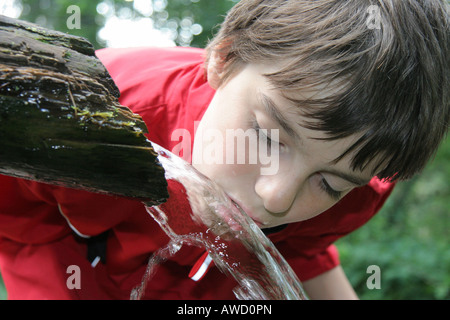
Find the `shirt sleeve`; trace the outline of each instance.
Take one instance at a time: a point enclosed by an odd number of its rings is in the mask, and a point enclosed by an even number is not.
[[[276,239],[276,235],[271,241],[277,241],[277,248],[296,273],[301,281],[306,281],[334,268],[340,264],[338,251],[333,242],[357,229],[366,223],[379,211],[394,188],[395,184],[384,182],[374,177],[369,184],[363,187],[355,189],[334,206],[318,216],[306,221],[296,223],[288,226],[285,231],[287,235],[285,239]]]

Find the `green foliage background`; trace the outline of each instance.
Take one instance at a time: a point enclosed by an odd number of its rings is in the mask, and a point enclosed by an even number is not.
[[[450,252],[449,248],[450,230],[450,186],[449,182],[450,172],[450,139],[447,138],[441,146],[434,160],[426,168],[423,173],[410,181],[399,183],[392,195],[379,213],[367,224],[348,236],[338,241],[342,264],[351,282],[362,299],[450,299]],[[380,267],[381,273],[381,289],[369,290],[366,284],[367,279],[371,274],[366,272],[369,265],[376,265]]]
[[[450,299],[450,252],[449,248],[450,228],[450,139],[446,138],[435,158],[421,175],[408,182],[399,183],[393,194],[379,213],[366,225],[338,242],[343,267],[361,299]],[[118,0],[15,0],[15,4],[23,8],[20,19],[35,22],[49,28],[86,37],[98,48],[106,46],[96,34],[105,22],[105,18],[95,10],[100,2],[108,3],[117,13],[122,8],[130,8],[133,18],[140,18],[142,14],[133,9],[132,1]],[[188,45],[203,48],[226,13],[238,0],[153,0],[153,5],[159,5],[160,9],[148,17],[153,19],[157,28],[174,28],[179,33],[182,27],[180,23],[186,17],[203,26],[203,32],[193,37],[189,43],[183,42],[178,38],[174,39],[178,45]],[[81,8],[81,29],[67,30],[66,20],[69,15],[66,12],[67,7],[74,4]],[[371,265],[378,265],[381,271],[381,289],[368,289],[366,282],[370,274],[366,269]],[[0,276],[0,299],[7,299],[7,294]]]

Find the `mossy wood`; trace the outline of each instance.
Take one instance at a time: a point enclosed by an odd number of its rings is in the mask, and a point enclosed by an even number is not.
[[[96,192],[135,198],[149,202],[159,203],[167,199],[167,183],[164,177],[164,171],[158,161],[151,144],[144,135],[147,131],[147,127],[140,117],[118,103],[119,91],[105,68],[95,55],[93,46],[83,38],[49,30],[27,22],[0,16],[0,173],[7,175]]]

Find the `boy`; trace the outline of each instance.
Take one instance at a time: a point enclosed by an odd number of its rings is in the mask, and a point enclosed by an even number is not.
[[[206,64],[203,68],[203,51],[198,49],[132,49],[102,50],[97,53],[121,91],[121,103],[141,115],[151,130],[147,138],[191,161],[196,168],[219,184],[267,234],[297,273],[309,297],[348,299],[357,298],[342,269],[333,242],[367,222],[380,208],[392,190],[395,181],[409,178],[420,171],[436,150],[448,127],[448,11],[444,1],[361,1],[241,0],[229,13],[218,34],[206,49]],[[167,242],[167,238],[139,202],[66,189],[2,176],[0,210],[0,267],[10,298],[37,298],[127,299],[132,288],[140,282],[149,255]],[[160,267],[148,287],[145,299],[233,299],[231,290],[236,284],[213,267],[196,283],[187,276],[195,262],[205,255],[200,248],[186,247]],[[210,150],[221,151],[224,158],[234,149],[225,141],[217,146],[218,141],[203,133],[214,130],[225,137],[227,130],[252,130],[269,144],[277,146],[271,156],[279,162],[276,172],[262,173],[268,164],[244,162],[210,161]],[[69,284],[70,266],[80,268],[81,284],[75,288]],[[96,253],[100,259],[86,259],[86,251]],[[248,147],[246,161],[255,152],[261,149]]]

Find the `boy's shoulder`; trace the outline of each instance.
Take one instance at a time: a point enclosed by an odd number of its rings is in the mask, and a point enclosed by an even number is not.
[[[137,48],[108,48],[95,51],[98,57],[105,66],[121,93],[120,102],[138,113],[142,110],[162,105],[178,105],[185,95],[184,91],[188,90],[195,79],[200,79],[199,86],[206,82],[204,75],[204,50],[196,48],[172,47],[167,48],[147,47],[139,47]]]
[[[130,69],[134,70],[140,66],[146,69],[150,66],[164,67],[176,65],[181,66],[204,61],[204,50],[202,49],[189,47],[166,47],[162,48],[156,47],[136,47],[134,48],[104,48],[96,51],[96,55],[106,67],[112,76],[124,69]]]
[[[106,68],[121,92],[122,96],[128,91],[133,91],[135,97],[147,96],[155,91],[161,94],[167,91],[168,87],[172,84],[179,74],[183,74],[194,69],[203,70],[204,53],[203,49],[193,48],[171,47],[167,48],[147,47],[139,47],[135,48],[107,48],[96,51],[96,54]]]
[[[137,48],[110,48],[98,50],[96,54],[108,71],[119,89],[121,95],[119,100],[122,105],[126,106],[143,118],[149,128],[149,139],[171,150],[175,143],[171,138],[174,130],[182,128],[193,134],[195,126],[195,122],[200,120],[214,94],[214,90],[209,85],[206,78],[204,66],[204,50],[196,48],[176,47],[165,48],[145,47]]]

